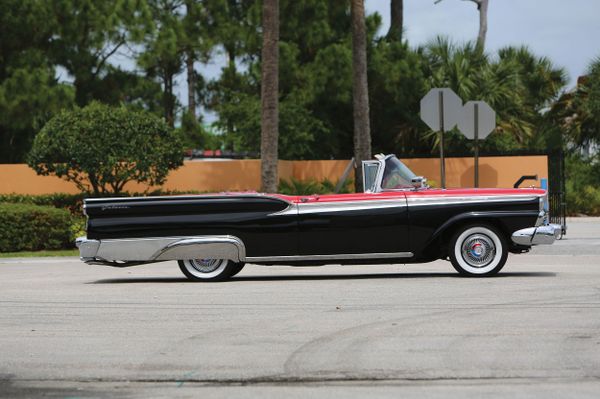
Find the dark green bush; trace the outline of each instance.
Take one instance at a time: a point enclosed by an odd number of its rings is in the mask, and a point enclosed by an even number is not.
[[[60,249],[73,247],[73,225],[75,220],[67,210],[59,209],[53,207],[28,204],[16,204],[0,203],[0,248],[0,252],[32,251],[50,249]]]
[[[133,181],[150,185],[161,185],[170,171],[183,165],[183,148],[178,134],[173,131],[163,119],[146,111],[129,109],[123,106],[115,107],[97,102],[93,102],[82,108],[63,110],[48,121],[36,136],[27,159],[29,165],[40,175],[54,175],[74,183],[82,192],[105,193],[118,193],[123,191],[126,184]]]
[[[596,216],[600,215],[600,159],[598,156],[589,158],[585,158],[577,155],[566,156],[566,193],[567,213],[571,215],[582,215]]]
[[[0,194],[0,203],[11,203],[30,204],[44,206],[51,206],[56,208],[65,209],[75,215],[82,215],[82,207],[83,199],[87,195],[81,194],[53,193],[55,194],[30,195],[24,194]]]
[[[61,209],[65,209],[75,216],[83,216],[83,199],[92,196],[83,193],[77,194],[56,193],[52,194],[31,195],[25,194],[0,194],[0,203],[28,204],[44,206],[50,206]],[[134,193],[122,192],[117,195],[121,197],[138,196],[159,196],[172,195],[197,194],[200,192],[190,191],[173,191],[157,189],[146,193]],[[113,194],[106,194],[103,196],[116,196]]]

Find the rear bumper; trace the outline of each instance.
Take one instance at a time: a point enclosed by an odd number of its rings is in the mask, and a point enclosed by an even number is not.
[[[246,259],[244,243],[239,238],[232,236],[187,236],[185,237],[162,237],[115,239],[106,239],[98,240],[81,237],[76,240],[76,244],[79,249],[81,260],[89,264],[102,264],[114,266],[121,266],[170,260],[199,259],[207,258],[214,259],[229,259],[235,262],[241,262]]]
[[[515,244],[524,246],[541,245],[546,245],[553,244],[556,239],[560,236],[562,228],[561,225],[552,224],[536,227],[532,227],[519,230],[513,233],[511,238]]]

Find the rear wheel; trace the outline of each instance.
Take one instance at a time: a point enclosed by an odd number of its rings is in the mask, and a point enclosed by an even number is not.
[[[228,279],[239,272],[243,267],[243,263],[238,263],[225,259],[192,259],[188,260],[179,260],[178,263],[181,271],[185,274],[187,278],[193,281],[223,281]]]
[[[507,245],[501,233],[494,227],[487,225],[470,225],[459,229],[453,236],[450,241],[448,250],[451,262],[454,268],[463,275],[472,276],[489,276],[498,273],[503,267],[506,262],[508,254]]]

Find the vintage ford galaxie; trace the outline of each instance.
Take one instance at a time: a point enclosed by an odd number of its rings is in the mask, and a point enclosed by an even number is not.
[[[546,191],[538,189],[432,189],[427,187],[423,178],[417,176],[393,155],[378,155],[375,160],[362,162],[365,193],[330,195],[292,196],[273,194],[243,193],[159,197],[86,199],[84,206],[87,217],[87,236],[76,240],[82,260],[87,263],[122,267],[162,261],[177,260],[182,271],[189,279],[197,281],[220,281],[234,276],[248,263],[267,265],[279,264],[296,266],[328,264],[420,263],[441,259],[447,259],[460,274],[471,276],[488,276],[497,273],[505,264],[509,253],[526,253],[532,245],[553,243],[560,233],[561,226],[547,224],[544,208]]]

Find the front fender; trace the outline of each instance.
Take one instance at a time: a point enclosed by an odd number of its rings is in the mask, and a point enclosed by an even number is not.
[[[539,212],[531,210],[526,210],[522,211],[477,211],[461,213],[452,217],[436,228],[428,239],[420,246],[415,242],[415,254],[422,254],[431,250],[438,249],[444,252],[447,242],[456,229],[463,225],[478,222],[491,224],[498,227],[509,245],[511,241],[510,237],[513,232],[523,228],[534,226],[538,216]]]

